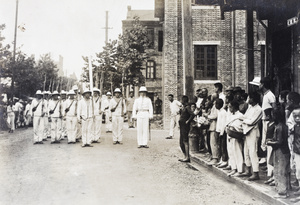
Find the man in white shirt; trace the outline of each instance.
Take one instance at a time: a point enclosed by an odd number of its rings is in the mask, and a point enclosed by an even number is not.
[[[122,144],[123,134],[124,115],[126,112],[126,106],[125,101],[121,95],[121,90],[118,88],[116,88],[114,92],[115,97],[111,99],[109,108],[112,113],[112,126],[113,140],[113,144]]]
[[[30,99],[24,103],[26,103],[24,114],[25,120],[25,125],[26,129],[27,129],[31,120],[30,110],[31,104],[32,101]]]
[[[222,99],[224,103],[225,101],[225,97],[226,98],[224,93],[223,92],[223,87],[222,83],[216,83],[214,84],[215,90],[215,91],[218,95],[220,100],[221,99]],[[225,107],[225,102],[224,104]]]
[[[61,129],[62,121],[61,123],[62,113],[62,104],[60,100],[58,99],[60,94],[56,91],[55,90],[52,94],[52,99],[49,103],[48,110],[49,121],[51,124],[51,144],[56,143],[60,143],[61,135]]]
[[[133,92],[132,91],[129,93],[129,97],[127,99],[126,103],[127,109],[128,125],[129,128],[134,128],[134,122],[132,118],[133,106],[135,99],[133,96]]]
[[[103,105],[105,116],[105,121],[106,133],[111,133],[112,131],[112,119],[111,112],[109,108],[111,100],[112,94],[111,96],[111,92],[107,92],[106,94],[106,98],[107,99],[103,100]]]
[[[146,87],[142,86],[139,90],[140,97],[135,100],[134,102],[133,109],[132,118],[137,119],[137,136],[138,148],[149,148],[148,144],[149,134],[149,119],[153,119],[153,107],[150,98],[146,97],[147,90]]]
[[[42,98],[43,96],[42,92],[39,89],[36,93],[36,95],[37,99],[34,99],[32,102],[30,112],[31,116],[33,116],[33,122],[34,140],[34,144],[43,144],[43,137],[44,125],[44,121],[43,117],[44,117],[46,111],[44,107],[44,103]]]
[[[100,136],[101,136],[102,118],[102,114],[104,110],[104,108],[102,105],[102,99],[100,94],[101,94],[100,90],[97,88],[93,88],[93,92],[94,108],[94,117],[92,129],[93,133],[92,134],[92,143],[99,143]]]
[[[82,129],[81,131],[82,126],[79,122],[78,120],[77,122],[77,127],[76,138],[76,142],[80,142],[79,141],[82,137]],[[72,89],[75,93],[75,98],[77,102],[77,106],[79,102],[82,98],[82,97],[79,92],[78,90],[78,86],[76,85],[75,84],[72,88]]]
[[[75,144],[76,142],[77,124],[77,101],[75,98],[76,93],[72,90],[71,89],[68,93],[68,97],[69,97],[64,104],[63,112],[66,123],[66,127],[67,133],[68,144]]]
[[[174,97],[171,93],[170,95],[169,93],[168,98],[170,102],[170,126],[169,137],[166,137],[166,139],[172,139],[174,136],[175,129],[177,128],[178,131],[178,123],[180,115],[179,116],[182,105],[183,104],[176,100],[174,100]]]
[[[66,139],[67,135],[66,120],[62,120],[61,131],[61,139],[64,139],[64,136]],[[63,90],[61,90],[60,97],[62,98],[60,98],[62,105],[63,107],[67,99],[67,92]]]
[[[91,94],[92,92],[90,90],[86,89],[83,93],[83,99],[80,100],[78,104],[77,111],[77,119],[80,124],[81,122],[82,128],[82,147],[93,147],[91,144],[92,137],[92,133],[93,115],[93,103],[91,98]]]
[[[50,137],[52,135],[50,134],[51,128],[51,123],[49,123],[48,114],[49,99],[49,95],[48,91],[43,91],[43,95],[44,107],[45,111],[46,111],[43,120],[44,118],[44,126],[43,137],[43,141],[46,141],[48,136]]]

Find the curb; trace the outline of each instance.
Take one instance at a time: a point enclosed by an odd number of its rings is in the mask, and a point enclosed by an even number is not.
[[[296,204],[300,204],[300,203],[293,203],[288,200],[292,197],[290,197],[286,199],[277,199],[272,196],[276,195],[276,191],[271,187],[267,185],[258,183],[254,181],[255,182],[252,182],[245,180],[245,178],[232,177],[228,176],[226,171],[222,169],[218,168],[214,166],[208,165],[208,162],[207,162],[201,158],[201,154],[195,153],[190,153],[190,157],[191,161],[188,165],[194,168],[199,171],[200,167],[199,166],[205,167],[215,174],[234,184],[248,192],[264,201],[269,204],[276,205],[285,205]]]

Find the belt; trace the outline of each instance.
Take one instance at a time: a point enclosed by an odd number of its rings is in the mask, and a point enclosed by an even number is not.
[[[144,111],[149,111],[149,109],[139,109],[138,112],[144,112],[142,111],[146,112]]]

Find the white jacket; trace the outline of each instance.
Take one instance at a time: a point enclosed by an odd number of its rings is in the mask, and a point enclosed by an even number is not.
[[[153,108],[152,103],[150,99],[151,98],[145,97],[140,97],[136,99],[135,99],[133,107],[132,116],[133,118],[142,117],[146,117],[153,118]]]

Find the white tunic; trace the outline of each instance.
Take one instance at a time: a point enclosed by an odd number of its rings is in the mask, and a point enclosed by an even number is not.
[[[151,98],[145,97],[140,97],[136,99],[135,100],[133,105],[132,118],[142,117],[146,117],[153,118],[153,108],[152,103],[150,99]]]
[[[46,108],[45,110],[44,105],[43,99],[37,100],[38,99],[33,99],[30,110],[31,116],[40,117],[46,112]],[[33,110],[31,109],[36,108],[36,109],[33,113]]]
[[[87,100],[83,98],[84,99],[82,99],[78,102],[77,113],[77,117],[79,121],[82,116],[82,119],[85,120],[89,118],[92,118],[93,117],[92,100],[90,99]]]
[[[48,111],[49,116],[52,117],[61,117],[61,112],[62,106],[60,101],[58,100],[53,100],[49,102]],[[53,114],[50,114],[50,111],[53,111]]]
[[[77,103],[76,99],[73,100],[69,99],[67,100],[66,100],[63,106],[63,110],[64,116],[71,117],[72,117],[76,116],[77,108]],[[64,111],[68,108],[70,110],[67,112]]]
[[[115,111],[113,112],[112,110],[112,116],[122,116],[125,112],[126,114],[126,107],[125,100],[123,98],[115,99],[117,98],[112,98],[110,102],[109,110],[110,108],[110,110],[116,107]],[[122,100],[122,102],[120,102],[119,101],[120,100]],[[122,109],[123,107],[123,111],[122,113]],[[118,105],[118,101],[119,102],[119,103]]]

